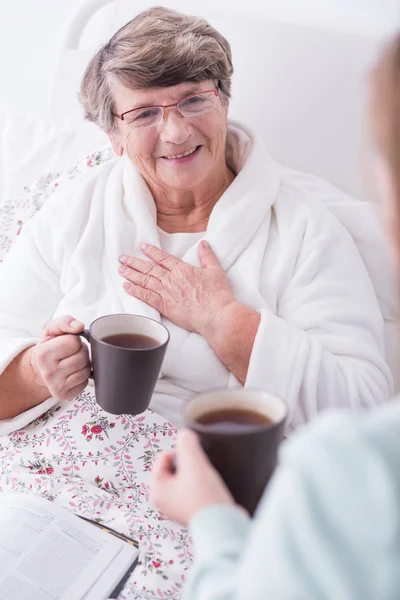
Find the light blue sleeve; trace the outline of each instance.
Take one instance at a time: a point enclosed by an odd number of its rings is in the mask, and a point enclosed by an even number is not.
[[[234,506],[216,505],[202,510],[192,521],[190,525],[190,532],[195,544],[195,564],[188,587],[185,599],[192,600],[209,600],[213,599],[226,600],[235,598],[236,584],[236,570],[242,559],[242,554],[248,531],[251,523],[250,518]]]
[[[400,506],[400,422],[395,434],[387,436],[386,427],[375,427],[370,417],[333,416],[301,433],[284,448],[280,466],[265,494],[255,518],[250,522],[236,508],[217,506],[205,509],[193,519],[190,529],[195,543],[195,564],[189,579],[186,598],[192,600],[392,600],[400,598],[400,543],[399,528]]]

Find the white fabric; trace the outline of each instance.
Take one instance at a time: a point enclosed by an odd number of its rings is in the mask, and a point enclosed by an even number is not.
[[[302,186],[303,190],[312,197],[318,198],[341,223],[350,234],[355,242],[372,281],[384,319],[384,329],[386,360],[391,370],[394,381],[394,390],[396,394],[400,393],[400,323],[398,305],[398,292],[399,288],[395,265],[389,251],[389,246],[383,220],[382,212],[383,206],[373,202],[363,202],[337,190],[333,185],[317,177],[311,177],[302,173],[298,172],[296,178],[298,184]]]
[[[158,228],[160,243],[160,248],[178,258],[182,258],[188,249],[202,239],[206,232],[196,233],[170,233],[166,232],[160,228]]]
[[[179,398],[183,401],[188,398],[188,391],[183,387],[174,383],[168,378],[161,377],[157,385],[155,395],[151,407],[177,425],[180,425],[180,420],[176,412],[176,402],[173,398]],[[158,227],[160,246],[162,249],[176,257],[182,259],[188,250],[193,246],[197,247],[198,243],[204,236],[206,232],[198,233],[178,233],[170,234]],[[161,321],[170,331],[172,325],[168,319],[161,317]],[[162,375],[168,371],[166,364],[164,361]],[[175,343],[175,335],[173,340],[171,339],[170,344]]]
[[[4,163],[5,155],[4,142],[4,138],[6,123],[7,116],[4,107],[0,106],[0,200],[4,192]]]
[[[213,209],[205,236],[228,274],[236,299],[261,312],[261,320],[251,356],[246,386],[269,389],[286,399],[291,411],[291,428],[299,425],[321,409],[335,405],[370,406],[388,399],[391,392],[391,376],[384,359],[383,322],[373,287],[352,239],[336,219],[305,188],[297,173],[281,167],[271,159],[260,139],[240,126],[230,125],[227,162],[238,175]],[[0,373],[21,349],[30,346],[51,317],[70,314],[89,325],[92,320],[107,313],[126,312],[161,318],[157,312],[125,292],[117,270],[119,254],[140,255],[140,243],[159,244],[155,204],[147,186],[127,158],[111,160],[91,176],[55,193],[38,215],[28,222],[0,268],[0,334],[2,338],[0,353]],[[152,403],[153,408],[179,425],[181,403],[193,394],[214,387],[238,386],[239,382],[218,359],[203,337],[168,323],[171,339]],[[198,265],[196,243],[182,257],[187,263]],[[38,405],[37,414],[44,410]]]
[[[0,107],[1,157],[3,185],[0,189],[1,197],[7,198],[12,197],[22,191],[24,186],[28,186],[43,173],[60,173],[67,170],[70,166],[76,162],[77,157],[83,156],[98,145],[108,143],[108,139],[105,133],[92,123],[86,122],[73,122],[69,119],[57,120],[46,118],[33,114]]]

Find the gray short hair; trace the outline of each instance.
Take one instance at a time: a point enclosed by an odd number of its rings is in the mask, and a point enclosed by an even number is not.
[[[95,122],[104,130],[111,132],[115,131],[114,102],[112,91],[112,82],[116,81],[131,89],[174,86],[187,81],[198,82],[208,80],[215,80],[224,102],[230,97],[231,79],[233,71],[231,49],[227,40],[216,30],[202,18],[185,15],[175,11],[160,7],[154,7],[143,12],[120,29],[92,58],[84,74],[79,95],[79,99],[84,108],[86,119]]]

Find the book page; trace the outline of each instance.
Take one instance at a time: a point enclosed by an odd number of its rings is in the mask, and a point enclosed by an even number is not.
[[[2,496],[0,503],[0,600],[78,600],[82,599],[100,577],[104,580],[105,573],[125,547],[129,547],[131,563],[137,554],[137,550],[115,537],[108,534],[62,509],[58,508],[45,500],[20,494],[10,494],[8,499]],[[104,596],[96,585],[98,600],[107,597],[107,591],[103,588]],[[118,582],[118,575],[115,581],[110,581],[110,592]],[[111,575],[116,576],[115,567]]]
[[[110,564],[106,572],[103,573],[96,582],[84,596],[83,600],[99,600],[101,597],[101,593],[105,594],[107,598],[110,596],[127,571],[136,566],[138,551],[133,558],[131,549],[126,543],[118,554]]]

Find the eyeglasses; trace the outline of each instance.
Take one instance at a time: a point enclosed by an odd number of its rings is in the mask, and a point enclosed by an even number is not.
[[[219,95],[218,90],[214,89],[191,95],[184,98],[177,103],[168,105],[152,106],[146,106],[135,108],[118,115],[113,113],[114,116],[125,122],[129,125],[134,128],[155,126],[161,122],[165,117],[165,109],[175,107],[183,117],[192,117],[207,113],[215,109]]]

